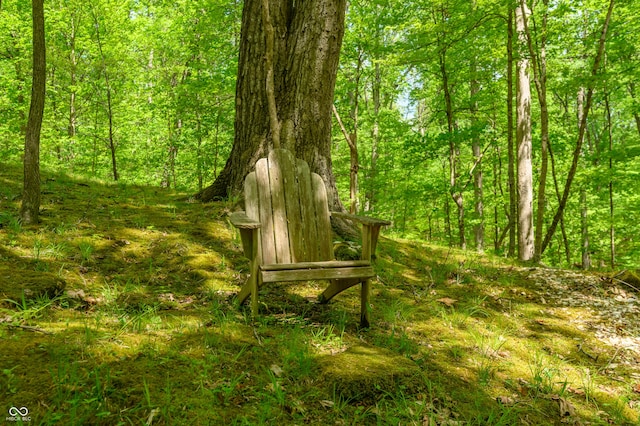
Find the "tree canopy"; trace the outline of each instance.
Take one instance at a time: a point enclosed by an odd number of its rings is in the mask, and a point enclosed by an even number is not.
[[[509,237],[518,227],[509,191],[517,182],[511,166],[517,158],[508,142],[514,133],[515,111],[506,107],[515,96],[515,66],[519,59],[528,59],[532,94],[531,107],[533,218],[540,260],[553,265],[583,264],[585,253],[594,267],[620,267],[637,265],[640,251],[636,236],[640,231],[640,90],[637,86],[640,70],[640,24],[634,16],[640,1],[615,2],[605,38],[601,39],[611,0],[496,1],[414,0],[399,3],[382,0],[348,1],[334,100],[335,111],[331,137],[331,160],[339,194],[345,206],[350,198],[356,209],[392,220],[397,235],[475,249],[515,255],[514,240]],[[73,0],[53,0],[44,3],[47,58],[45,107],[40,152],[42,166],[98,178],[171,187],[193,194],[210,185],[221,172],[234,144],[236,99],[242,4],[230,0],[128,1],[99,0],[89,3]],[[5,164],[21,161],[31,90],[31,9],[28,1],[0,2],[0,157]],[[525,4],[531,11],[526,28],[528,40],[512,36],[511,57],[508,51],[514,11]],[[587,113],[580,145],[580,119]],[[544,97],[538,84],[544,80]]]

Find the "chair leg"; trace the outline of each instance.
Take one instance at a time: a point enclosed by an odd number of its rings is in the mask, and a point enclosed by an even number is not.
[[[330,284],[318,297],[319,302],[323,304],[328,302],[335,296],[345,290],[351,287],[360,283],[363,280],[359,278],[351,278],[347,279],[337,279],[331,280]]]
[[[258,316],[258,299],[259,279],[256,273],[253,277],[251,284],[251,311],[254,318]]]
[[[237,300],[238,306],[241,306],[251,294],[251,284],[252,276],[248,276],[246,280],[241,289],[238,293],[236,297],[237,297]]]
[[[243,304],[250,295],[251,297],[251,306],[252,316],[257,316],[258,312],[258,291],[261,284],[258,270],[259,270],[257,263],[252,262],[251,267],[250,274],[245,283],[240,291],[237,296],[239,305]]]
[[[370,294],[371,280],[367,279],[362,282],[361,291],[361,313],[360,328],[370,328],[369,315],[370,308],[369,306]]]

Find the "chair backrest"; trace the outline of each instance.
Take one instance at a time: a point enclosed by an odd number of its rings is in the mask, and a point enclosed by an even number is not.
[[[247,216],[261,223],[261,247],[263,264],[276,264],[334,260],[332,244],[330,218],[324,183],[319,175],[311,172],[307,163],[294,157],[290,151],[283,149],[271,150],[268,156],[257,161],[254,171],[245,178],[245,208]]]

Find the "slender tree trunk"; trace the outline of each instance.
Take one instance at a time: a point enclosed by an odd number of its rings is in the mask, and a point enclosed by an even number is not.
[[[609,200],[609,219],[610,223],[609,226],[610,248],[610,266],[612,270],[615,268],[616,261],[615,250],[615,226],[613,188],[613,133],[611,111],[609,100],[609,94],[605,86],[605,102],[607,121],[608,148],[609,152],[609,180],[608,184]]]
[[[445,226],[445,230],[449,247],[453,246],[453,236],[451,224],[451,218],[450,197],[445,195],[444,200]],[[444,161],[442,164],[443,173],[446,180],[447,175],[446,164]]]
[[[204,175],[203,158],[205,154],[202,151],[203,140],[201,130],[202,117],[199,109],[196,109],[195,115],[196,117],[196,126],[197,148],[197,168],[198,190],[202,192],[204,181]]]
[[[330,208],[334,210],[344,210],[339,200],[331,163],[331,122],[333,99],[339,55],[344,29],[345,0],[311,0],[300,2],[289,0],[269,0],[270,18],[274,31],[273,61],[274,93],[277,108],[278,120],[281,125],[280,137],[284,147],[292,150],[297,157],[306,160],[311,169],[322,177],[326,184]],[[236,92],[235,139],[231,154],[225,166],[212,185],[197,194],[197,198],[206,201],[241,194],[245,177],[258,159],[264,156],[273,145],[273,129],[270,125],[270,117],[265,112],[269,110],[265,83],[267,79],[264,63],[266,47],[260,0],[248,0],[244,2]]]
[[[585,188],[581,188],[580,192],[581,194],[580,200],[581,208],[581,226],[582,234],[581,257],[581,264],[583,270],[588,270],[591,266],[591,262],[589,250],[589,242],[588,221],[588,217],[587,196]]]
[[[588,221],[588,214],[586,190],[583,186],[580,190],[581,225],[581,265],[583,270],[588,270],[590,267],[589,244]],[[577,107],[577,117],[578,127],[581,125],[584,112],[585,92],[584,87],[581,87],[578,92]]]
[[[576,173],[585,133],[587,120],[592,101],[594,86],[593,79],[588,82],[588,87],[584,112],[580,125],[578,137],[573,155],[572,163],[569,171],[561,200],[551,225],[548,229],[543,242],[542,249],[543,253],[554,234],[559,221],[563,215],[570,192],[572,183]],[[604,52],[607,32],[614,6],[614,0],[610,0],[610,2],[598,45],[598,49],[591,72],[592,77],[596,76],[600,67],[600,63]]]
[[[516,252],[517,212],[517,187],[515,173],[515,165],[516,161],[515,150],[513,116],[514,118],[513,99],[513,36],[514,16],[513,9],[509,6],[508,23],[507,46],[507,121],[508,165],[508,176],[507,180],[508,184],[509,196],[508,223],[507,228],[509,232],[508,257],[515,257]]]
[[[333,107],[333,112],[346,141],[348,145],[350,154],[350,183],[349,187],[350,191],[349,212],[355,214],[359,209],[359,193],[358,174],[360,166],[359,164],[358,143],[359,115],[360,85],[361,72],[363,59],[362,53],[358,50],[354,86],[354,91],[350,92],[351,108],[350,115],[353,125],[352,131],[350,133],[345,126],[334,104]]]
[[[548,0],[543,0],[544,8],[541,32],[538,55],[533,46],[532,34],[528,22],[528,13],[524,12],[527,6],[525,0],[521,0],[520,5],[522,13],[524,30],[526,37],[527,45],[532,64],[534,79],[540,110],[541,161],[537,199],[534,252],[534,260],[539,261],[541,257],[542,238],[543,234],[544,215],[546,203],[546,183],[548,171],[549,120],[547,100],[547,91],[546,82],[547,78],[546,61],[546,40],[548,5]]]
[[[475,134],[472,141],[472,151],[475,162],[475,166],[473,170],[474,194],[474,210],[475,216],[474,233],[476,249],[479,253],[484,253],[484,208],[482,160],[482,150],[480,136]],[[471,67],[471,84],[470,82],[471,114],[472,126],[477,125],[478,103],[476,98],[480,90],[480,86],[476,76],[477,68],[476,58],[473,57]]]
[[[31,99],[29,114],[26,130],[24,160],[24,182],[20,214],[23,224],[36,224],[39,220],[40,196],[40,167],[39,163],[40,137],[44,108],[46,79],[46,57],[44,11],[43,0],[32,0],[33,54],[33,65]]]
[[[631,83],[627,83],[627,88],[632,100],[636,101],[635,88],[635,83],[633,82],[629,82]],[[636,124],[636,128],[638,132],[639,135],[640,133],[640,115],[637,111],[637,109],[634,109],[633,115]]]
[[[76,27],[78,24],[75,13],[72,13],[71,18],[71,31],[69,39],[70,49],[69,55],[70,63],[70,83],[69,106],[69,115],[67,132],[69,139],[73,142],[76,136],[77,130],[76,131],[77,123],[76,98],[77,70],[77,58],[75,44],[76,46]]]
[[[216,116],[216,121],[214,139],[214,155],[213,172],[213,176],[218,176],[219,153],[220,145],[219,141],[220,127],[220,119],[221,111],[219,107]]]
[[[369,183],[367,192],[365,195],[366,200],[365,207],[365,211],[371,212],[375,209],[376,189],[375,184],[377,172],[377,161],[379,157],[379,145],[380,141],[379,120],[379,116],[381,104],[380,100],[381,80],[381,71],[379,62],[376,62],[374,69],[375,70],[372,94],[373,100],[373,107],[374,111],[373,124],[371,133],[372,141],[370,163],[368,178]]]
[[[552,175],[556,197],[559,204],[561,200],[561,195],[559,187],[555,165],[555,160],[553,154],[553,150],[551,149],[551,145],[549,145],[549,156],[551,161],[551,165]],[[571,265],[571,256],[568,239],[565,226],[564,219],[560,218],[560,223],[563,243],[565,251],[565,258],[567,266]]]
[[[533,203],[532,156],[531,121],[531,105],[530,82],[527,68],[529,62],[524,53],[524,48],[518,49],[520,56],[516,64],[517,71],[517,122],[516,137],[517,141],[518,211],[518,237],[519,259],[523,261],[533,260],[534,254]],[[516,30],[518,34],[518,40],[522,47],[526,45],[526,37],[524,24],[528,11],[525,4],[516,8]]]
[[[455,143],[453,135],[454,133],[454,116],[451,96],[448,78],[448,72],[446,60],[446,48],[442,48],[439,54],[439,61],[442,84],[444,96],[447,121],[447,127],[449,138],[449,178],[450,194],[457,207],[457,212],[459,239],[459,247],[466,250],[466,242],[464,220],[464,202],[462,192],[457,188],[458,184],[458,148]]]
[[[112,91],[105,57],[103,51],[100,33],[100,27],[97,15],[96,16],[95,11],[93,15],[96,32],[96,39],[102,63],[103,73],[105,80],[107,103],[107,113],[109,126],[108,131],[108,138],[111,157],[112,171],[113,178],[116,182],[119,177],[116,159],[116,147],[114,131],[114,120],[112,104]]]
[[[341,129],[350,150],[350,206],[349,211],[354,215],[357,211],[358,189],[358,184],[357,175],[359,168],[357,144],[357,133],[355,132],[350,134],[345,127],[337,110],[334,104],[333,109],[334,115]]]

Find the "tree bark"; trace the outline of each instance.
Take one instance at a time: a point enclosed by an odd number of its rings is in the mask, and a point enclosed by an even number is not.
[[[523,23],[529,54],[531,59],[535,85],[540,109],[541,162],[537,198],[537,206],[535,226],[534,259],[539,262],[541,255],[544,216],[546,201],[546,183],[548,172],[549,121],[547,98],[547,88],[546,83],[547,79],[546,60],[546,38],[548,6],[548,0],[542,0],[545,7],[543,15],[540,43],[539,46],[539,54],[534,50],[532,36],[528,22],[527,13],[523,13]],[[520,6],[523,11],[526,7],[525,0],[521,0]]]
[[[609,155],[609,164],[608,162],[609,172],[608,192],[609,198],[609,223],[610,251],[610,266],[612,270],[615,268],[616,259],[615,252],[615,230],[614,205],[613,172],[613,133],[611,109],[607,87],[605,87],[605,102],[607,122],[608,147]]]
[[[510,6],[508,17],[507,52],[507,127],[508,159],[508,188],[509,194],[508,223],[507,228],[509,232],[508,257],[515,257],[516,249],[516,237],[517,199],[515,169],[516,158],[515,158],[513,114],[513,36],[514,14]]]
[[[79,19],[76,14],[72,12],[71,17],[71,31],[69,36],[70,54],[69,52],[70,66],[70,83],[69,106],[69,113],[67,135],[72,142],[76,138],[77,128],[76,91],[77,75],[77,62],[78,60],[76,50],[76,39],[77,27],[79,23]]]
[[[587,199],[586,188],[581,188],[580,204],[581,204],[581,231],[582,236],[581,255],[581,264],[583,270],[588,270],[591,266],[591,262],[589,250],[588,216]]]
[[[519,259],[524,262],[533,259],[534,253],[533,206],[532,152],[531,127],[531,103],[530,82],[528,72],[528,60],[525,55],[522,46],[526,45],[526,37],[524,24],[526,16],[529,12],[523,3],[516,10],[516,30],[518,34],[518,41],[521,46],[519,50],[520,56],[516,64],[517,72],[517,122],[516,137],[517,141],[518,211],[518,237]]]
[[[475,165],[473,169],[474,207],[475,218],[474,231],[476,250],[480,253],[484,253],[484,205],[483,188],[482,153],[480,135],[474,135],[472,142],[472,149]],[[471,69],[470,93],[471,103],[470,107],[472,126],[477,125],[478,103],[476,98],[480,90],[480,85],[476,77],[477,65],[475,56],[472,60]]]
[[[20,214],[23,224],[33,224],[38,223],[41,197],[40,192],[40,167],[39,163],[40,139],[45,99],[46,75],[46,57],[44,11],[43,0],[32,0],[33,52],[33,66],[31,100],[25,138],[24,167],[24,180],[22,200]]]
[[[312,0],[301,2],[290,0],[269,0],[271,23],[274,30],[273,74],[275,99],[277,107],[278,120],[281,125],[280,136],[283,146],[308,163],[311,169],[322,177],[327,188],[330,209],[344,210],[339,200],[331,163],[331,120],[334,90],[340,49],[344,32],[345,0]],[[264,157],[273,144],[273,130],[270,125],[264,62],[266,47],[260,0],[249,0],[244,3],[239,51],[238,76],[236,86],[236,109],[234,146],[224,168],[212,184],[195,196],[203,202],[241,194],[245,177],[252,169],[259,158]]]

